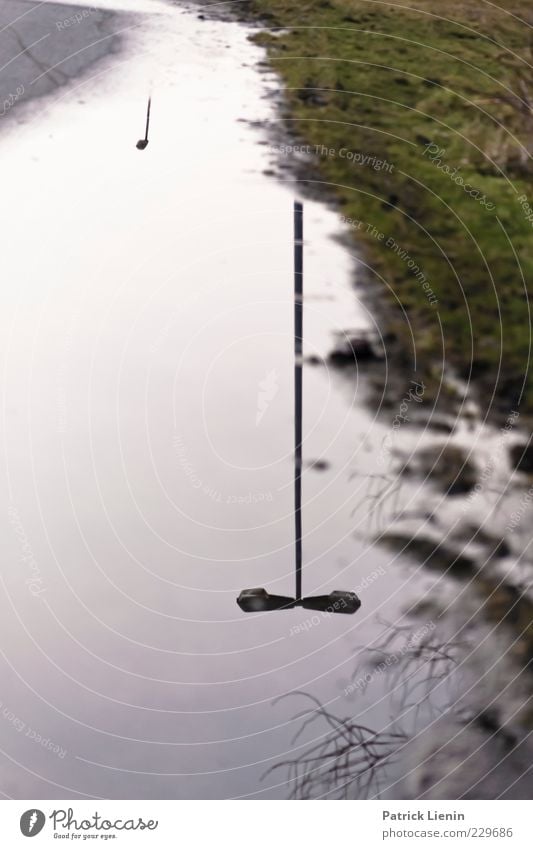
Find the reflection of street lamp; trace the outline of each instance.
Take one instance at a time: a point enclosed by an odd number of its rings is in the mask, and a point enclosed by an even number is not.
[[[355,613],[361,605],[359,598],[353,591],[334,591],[327,595],[302,598],[302,532],[301,499],[302,441],[302,405],[303,383],[302,376],[303,354],[303,205],[299,202],[294,202],[294,350],[295,358],[294,371],[295,401],[295,481],[294,494],[295,516],[295,554],[296,598],[269,594],[264,588],[243,589],[236,602],[245,613],[290,609],[297,607],[331,613]]]
[[[140,150],[144,150],[148,144],[148,136],[150,116],[151,102],[151,97],[149,97],[148,102],[147,109],[146,124],[145,131],[145,135],[144,139],[139,139],[136,144],[136,148]]]

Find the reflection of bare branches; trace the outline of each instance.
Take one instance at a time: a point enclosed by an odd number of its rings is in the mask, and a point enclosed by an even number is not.
[[[388,499],[393,498],[392,512],[397,512],[400,495],[401,484],[400,477],[382,473],[367,475],[368,481],[367,491],[363,497],[355,506],[352,511],[353,516],[365,505],[366,509],[365,518],[369,521],[368,532],[372,533],[372,523],[375,522],[375,533],[379,535],[385,526],[386,516],[384,516],[385,507]]]
[[[395,717],[388,728],[377,731],[351,718],[339,718],[323,707],[319,701],[304,693],[289,695],[302,695],[314,702],[315,708],[298,713],[293,719],[302,719],[302,726],[292,742],[297,741],[312,724],[321,721],[326,725],[326,732],[300,755],[277,764],[270,771],[280,769],[287,769],[292,798],[310,799],[325,795],[334,798],[367,798],[371,795],[379,795],[386,772],[383,767],[394,763],[396,754],[409,740],[408,726],[418,719],[421,706],[428,707],[429,697],[436,686],[446,680],[455,665],[455,654],[460,642],[440,643],[434,630],[427,627],[414,632],[411,626],[390,625],[382,641],[369,650],[372,654],[365,668],[372,674],[358,678],[363,683],[359,688],[355,674],[347,691],[364,690],[378,674],[386,674],[391,684],[393,710]]]
[[[381,622],[389,627],[380,643],[368,649],[371,656],[366,668],[388,673],[390,683],[391,706],[397,715],[417,720],[422,707],[431,710],[430,696],[434,688],[444,682],[454,667],[458,649],[465,646],[459,641],[451,641],[444,643],[437,636],[434,623],[430,622],[414,632],[411,625],[400,626]],[[399,638],[406,638],[399,644]]]
[[[392,758],[398,746],[406,740],[405,735],[399,732],[378,733],[363,725],[353,722],[349,718],[341,719],[324,709],[316,699],[305,693],[289,695],[303,695],[315,703],[315,710],[299,712],[294,719],[307,717],[293,741],[297,740],[312,723],[322,719],[330,729],[320,740],[295,759],[282,762],[271,768],[267,774],[278,769],[288,769],[292,798],[310,799],[325,795],[335,798],[367,798],[374,789],[379,786],[379,767]]]

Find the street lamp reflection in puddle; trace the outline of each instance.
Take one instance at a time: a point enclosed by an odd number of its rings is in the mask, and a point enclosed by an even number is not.
[[[294,205],[294,389],[295,458],[294,495],[295,517],[295,556],[296,594],[294,598],[285,596],[270,594],[263,588],[255,588],[242,590],[237,599],[237,603],[243,612],[248,613],[275,611],[293,609],[297,607],[330,613],[354,614],[361,607],[361,601],[354,592],[336,590],[327,595],[322,595],[302,598],[302,526],[301,503],[302,490],[301,481],[302,461],[303,381],[302,377],[303,355],[303,205],[296,201]]]

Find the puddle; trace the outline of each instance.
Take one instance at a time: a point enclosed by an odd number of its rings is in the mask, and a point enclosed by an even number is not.
[[[167,798],[285,797],[289,791],[282,772],[262,779],[265,770],[299,750],[290,742],[302,723],[293,715],[310,705],[302,696],[274,701],[292,690],[310,693],[340,715],[354,716],[354,702],[343,694],[358,665],[357,646],[371,645],[384,631],[377,617],[390,621],[430,590],[434,577],[368,541],[368,480],[383,474],[382,445],[391,428],[366,406],[364,373],[347,386],[326,363],[338,332],[377,329],[352,285],[354,259],[339,242],[339,216],[314,201],[305,201],[304,536],[304,589],[308,594],[361,587],[363,606],[356,617],[321,617],[300,611],[246,617],[234,602],[242,587],[264,586],[283,595],[293,589],[292,444],[292,203],[300,187],[289,174],[283,182],[266,176],[272,156],[264,126],[277,118],[269,91],[276,79],[257,72],[264,52],[248,40],[249,30],[234,22],[198,20],[198,9],[125,0],[102,7],[117,10],[110,25],[123,32],[121,47],[47,97],[22,104],[1,129],[0,148],[6,167],[2,179],[3,279],[0,327],[6,403],[2,427],[6,489],[2,503],[4,612],[0,624],[7,711],[20,720],[0,722],[0,740],[10,764],[3,783],[6,794],[26,798],[102,797]],[[356,702],[361,720],[385,727],[391,718],[386,680]],[[149,93],[152,97],[149,147],[138,152]],[[66,753],[62,757],[24,732],[29,727]]]

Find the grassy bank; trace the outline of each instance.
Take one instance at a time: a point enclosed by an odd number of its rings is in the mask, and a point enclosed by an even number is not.
[[[369,0],[311,0],[298,4],[284,0],[252,0],[241,8],[246,15],[260,15],[265,26],[258,38],[268,47],[271,63],[286,84],[287,124],[294,141],[309,145],[310,176],[330,185],[358,243],[371,287],[388,306],[384,328],[407,364],[415,365],[426,381],[438,386],[444,363],[466,380],[471,377],[483,403],[507,412],[520,403],[521,412],[533,413],[533,377],[528,374],[530,324],[525,287],[533,274],[532,223],[527,220],[528,209],[517,199],[524,194],[533,206],[532,167],[528,150],[533,148],[533,99],[532,40],[522,19],[528,19],[529,0],[502,0],[499,8],[477,0],[402,0],[401,7]]]

